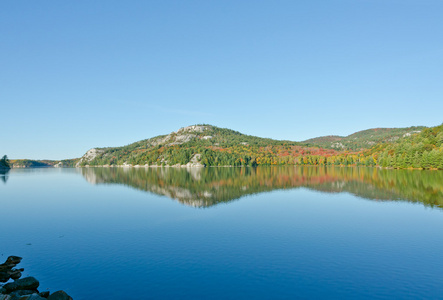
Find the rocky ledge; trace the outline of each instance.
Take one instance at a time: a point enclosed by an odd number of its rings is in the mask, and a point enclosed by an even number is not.
[[[6,262],[0,265],[0,282],[4,283],[9,281],[10,279],[15,280],[2,286],[0,284],[0,300],[73,300],[70,296],[63,291],[58,291],[51,294],[49,291],[39,292],[37,288],[39,287],[39,281],[33,277],[27,277],[20,279],[21,276],[24,269],[15,269],[16,265],[21,262],[22,258],[17,256],[11,256],[7,258]]]

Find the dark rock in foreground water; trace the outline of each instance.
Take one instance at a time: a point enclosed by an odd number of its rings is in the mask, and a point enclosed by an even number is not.
[[[44,298],[48,298],[50,294],[50,292],[48,291],[43,291],[45,292],[40,292],[39,295]]]
[[[3,288],[8,292],[12,292],[18,290],[35,290],[38,288],[39,284],[38,280],[33,277],[26,277],[26,278],[15,280],[14,282],[4,285]]]
[[[48,300],[72,300],[72,298],[63,291],[58,291],[56,292],[55,292],[48,297]]]
[[[20,278],[24,269],[13,269],[17,264],[21,262],[22,258],[17,256],[11,256],[7,258],[6,262],[0,265],[0,282],[6,282],[11,279],[15,281],[6,284],[2,287],[0,287],[0,300],[43,300],[47,299],[54,300],[73,300],[65,291],[58,291],[51,294],[47,291],[39,293],[37,289],[39,286],[39,281],[33,277]]]
[[[21,273],[25,269],[13,269],[15,266],[21,262],[22,258],[17,256],[9,256],[4,264],[0,264],[0,282],[6,282],[10,279],[17,279],[21,277]]]

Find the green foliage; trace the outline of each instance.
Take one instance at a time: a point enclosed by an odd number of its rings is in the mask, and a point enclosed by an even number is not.
[[[382,142],[375,145],[371,148],[360,152],[343,152],[333,156],[327,157],[327,165],[337,165],[346,166],[350,165],[365,166],[377,166],[387,168],[405,169],[408,168],[431,169],[443,169],[443,124],[439,126],[428,128],[424,128],[420,133],[406,134],[402,137],[390,143]],[[315,161],[320,161],[320,157],[305,156],[300,164],[316,165]],[[417,129],[420,127],[411,127],[409,129]],[[368,131],[362,132],[366,135]]]
[[[304,143],[324,148],[330,148],[346,150],[357,151],[370,148],[376,144],[383,144],[395,142],[395,141],[400,139],[406,135],[412,134],[425,129],[427,127],[417,126],[418,127],[398,128],[378,128],[361,131],[355,133],[345,137],[339,136],[327,136],[315,138],[304,141]]]
[[[442,160],[443,162],[443,148],[442,144],[443,130],[443,123],[442,125],[425,129],[420,133],[405,137],[392,144],[386,146],[382,149],[375,149],[378,155],[378,165],[385,167],[400,168],[443,169]]]

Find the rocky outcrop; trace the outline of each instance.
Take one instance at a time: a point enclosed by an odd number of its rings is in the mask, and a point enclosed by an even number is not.
[[[407,137],[412,135],[415,134],[422,132],[420,131],[422,130],[418,130],[414,131],[408,132],[403,135],[403,137]]]
[[[78,167],[80,167],[83,162],[89,162],[96,158],[99,155],[105,152],[104,150],[96,149],[97,148],[93,148],[89,150],[88,150],[85,155],[82,156],[75,166]]]
[[[165,145],[167,146],[180,145],[191,141],[200,135],[197,135],[211,128],[211,126],[201,125],[194,125],[190,126],[181,128],[177,131],[164,136],[159,137],[148,140],[148,146],[152,146]],[[204,136],[200,138],[207,140],[212,138],[212,136]]]
[[[204,165],[200,163],[201,158],[201,154],[195,154],[191,159],[185,166],[188,167],[205,167]]]
[[[179,129],[176,133],[185,132],[204,132],[206,130],[210,129],[210,126],[202,125],[194,125],[185,127]]]
[[[58,291],[52,294],[47,291],[39,293],[38,288],[40,284],[36,278],[32,277],[27,277],[19,279],[21,276],[24,269],[15,269],[15,266],[21,262],[22,258],[17,256],[9,256],[4,264],[0,264],[0,282],[6,282],[12,279],[15,281],[7,283],[0,288],[0,300],[43,300],[47,299],[54,300],[73,300],[70,296],[63,291]]]

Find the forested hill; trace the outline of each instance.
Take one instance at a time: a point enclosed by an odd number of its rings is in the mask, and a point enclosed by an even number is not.
[[[422,126],[414,126],[416,127],[398,128],[378,128],[365,130],[354,133],[345,137],[332,135],[330,136],[325,136],[309,139],[303,142],[315,146],[340,150],[347,150],[356,151],[364,149],[368,149],[377,144],[384,143],[392,143],[404,137],[420,132],[426,128]]]
[[[207,125],[194,125],[182,128],[176,132],[137,142],[123,147],[105,148],[95,148],[88,151],[78,162],[77,166],[92,165],[121,165],[125,164],[138,165],[182,165],[189,164],[196,165],[201,164],[207,166],[233,166],[248,165],[252,166],[262,164],[295,164],[294,158],[298,155],[308,154],[321,155],[333,155],[339,153],[333,149],[325,150],[315,147],[308,147],[301,143],[288,141],[282,141],[246,135],[233,130]]]
[[[360,150],[346,150],[344,146],[337,149],[327,149],[305,143],[276,140],[245,135],[233,130],[221,128],[209,125],[193,125],[179,130],[170,134],[159,136],[121,147],[91,149],[80,159],[75,161],[77,166],[129,165],[154,166],[244,166],[271,165],[336,165],[345,166],[360,165],[405,168],[443,169],[443,125],[429,128],[421,127],[415,127],[391,129],[374,129],[358,132],[348,137],[350,148],[356,147]],[[363,147],[362,144],[373,145]]]

